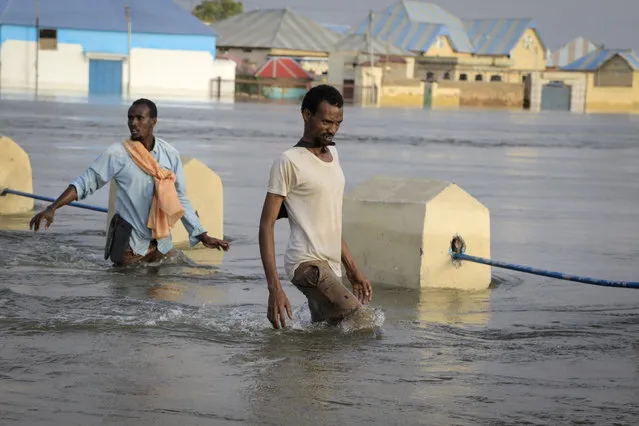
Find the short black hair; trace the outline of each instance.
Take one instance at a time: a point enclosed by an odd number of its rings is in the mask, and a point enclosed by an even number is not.
[[[148,107],[150,116],[152,118],[157,118],[157,109],[156,104],[152,101],[148,99],[144,98],[140,98],[135,101],[131,104],[131,107],[139,105],[143,105]]]
[[[342,95],[335,87],[325,84],[321,84],[310,89],[305,95],[302,102],[301,111],[308,110],[313,114],[316,113],[321,103],[325,101],[331,105],[342,108],[344,104],[344,100]]]

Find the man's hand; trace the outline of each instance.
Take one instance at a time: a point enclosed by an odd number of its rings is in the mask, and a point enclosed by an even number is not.
[[[370,281],[358,270],[353,271],[347,271],[347,277],[352,285],[354,295],[362,304],[366,304],[372,300],[372,287]]]
[[[207,232],[202,234],[198,236],[200,241],[205,247],[213,249],[220,249],[225,251],[229,251],[230,246],[228,242],[224,240],[220,240],[216,238],[208,236]]]
[[[54,218],[55,208],[48,206],[47,208],[34,216],[29,223],[30,229],[33,229],[36,233],[40,228],[41,222],[43,219],[46,220],[46,224],[44,226],[45,230],[48,230],[49,226],[54,222]]]
[[[275,329],[280,329],[280,323],[282,328],[286,328],[285,311],[290,319],[293,320],[290,303],[284,291],[280,288],[269,291],[268,306],[268,310],[267,317]]]

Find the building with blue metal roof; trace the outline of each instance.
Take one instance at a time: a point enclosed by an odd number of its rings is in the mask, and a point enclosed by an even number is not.
[[[419,52],[428,52],[439,36],[444,36],[448,38],[453,48],[459,53],[472,53],[474,49],[462,20],[456,17],[435,4],[411,0],[403,0],[387,7],[380,12],[374,14],[371,28],[373,36],[389,41],[398,48]],[[356,34],[366,34],[369,28],[369,21],[368,17],[356,30]]]
[[[560,48],[553,52],[550,52],[548,56],[547,66],[550,68],[556,68],[558,69],[564,67],[573,62],[592,52],[600,49],[600,46],[582,37],[578,37],[561,46]]]
[[[566,71],[597,71],[609,63],[612,59],[617,58],[622,59],[625,63],[625,68],[622,64],[622,69],[627,68],[628,70],[639,71],[639,58],[633,50],[619,49],[603,49],[595,50],[571,63],[561,67],[561,70]]]
[[[639,56],[632,50],[603,48],[593,51],[560,69],[567,73],[586,75],[586,81],[585,112],[639,113]]]
[[[112,0],[106,1],[80,0],[0,0],[0,90],[37,92],[44,94],[129,96],[210,97],[212,79],[223,74],[225,80],[234,79],[234,65],[229,61],[215,61],[216,32],[170,0]]]
[[[412,52],[417,55],[415,75],[431,80],[445,79],[450,80],[498,81],[521,82],[529,73],[546,69],[546,48],[533,20],[525,18],[509,19],[460,19],[436,4],[415,0],[400,0],[373,14],[372,19],[368,17],[356,28],[355,33],[362,35],[370,32],[374,36],[398,48]]]

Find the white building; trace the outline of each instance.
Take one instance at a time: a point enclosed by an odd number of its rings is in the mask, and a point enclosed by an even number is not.
[[[216,60],[216,32],[170,0],[38,0],[19,0],[15,1],[0,1],[0,91],[43,95],[135,98],[139,97],[202,100],[217,96],[217,89],[221,82],[221,98],[234,98],[235,62],[227,60]]]

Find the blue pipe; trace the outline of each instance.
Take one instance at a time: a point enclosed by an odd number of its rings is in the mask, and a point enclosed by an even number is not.
[[[4,196],[10,194],[30,198],[36,199],[44,201],[54,202],[55,199],[48,197],[27,193],[6,188],[1,191],[0,196]],[[96,211],[106,213],[108,213],[108,209],[100,207],[93,206],[81,203],[76,202],[72,202],[67,205],[75,207]]]
[[[639,282],[635,282],[613,281],[583,277],[567,274],[539,269],[496,261],[479,257],[473,256],[463,253],[458,253],[450,251],[451,257],[455,260],[463,260],[492,266],[538,275],[565,280],[600,286],[639,289]]]

